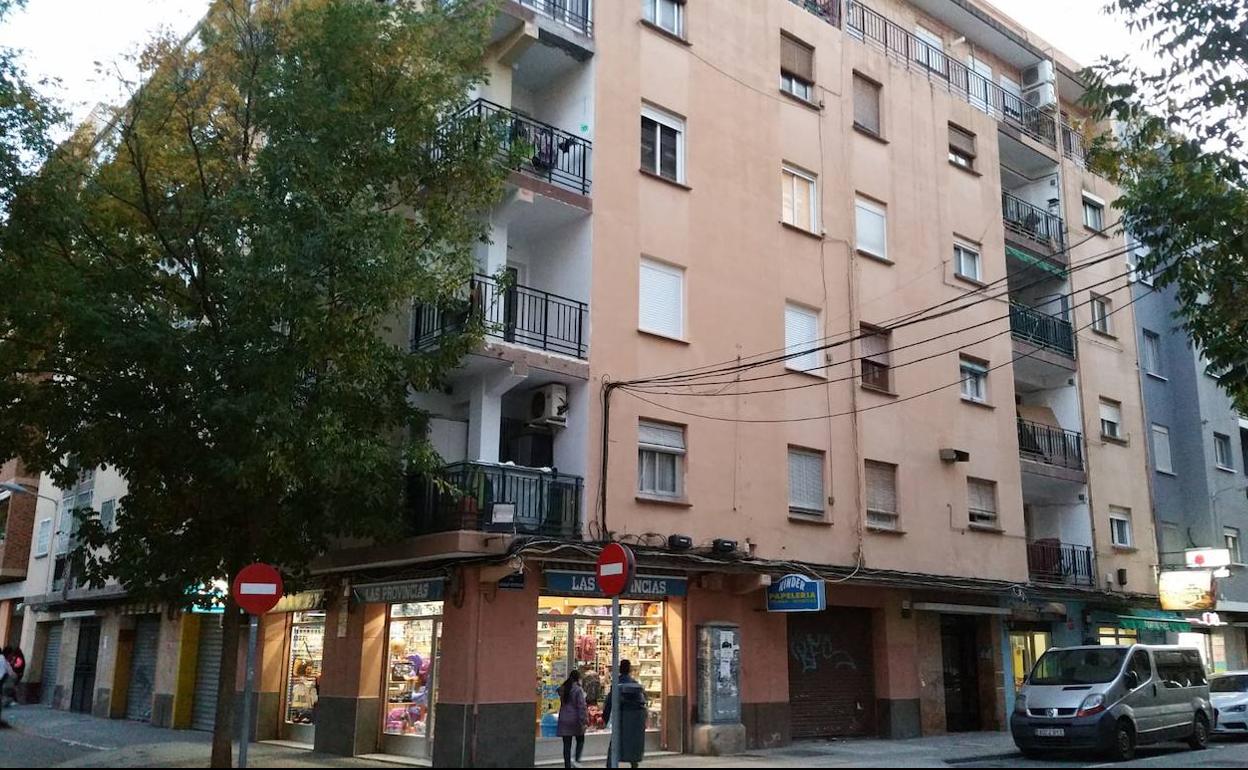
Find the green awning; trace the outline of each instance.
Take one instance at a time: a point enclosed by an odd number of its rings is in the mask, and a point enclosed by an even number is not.
[[[1010,245],[1006,243],[1005,250],[1007,255],[1016,259],[1030,266],[1036,267],[1057,276],[1063,276],[1064,272],[1061,268],[1049,260],[1039,257],[1028,252]]]
[[[1121,627],[1141,631],[1186,632],[1191,630],[1191,623],[1174,613],[1155,610],[1133,610],[1131,615],[1120,615],[1118,619]]]

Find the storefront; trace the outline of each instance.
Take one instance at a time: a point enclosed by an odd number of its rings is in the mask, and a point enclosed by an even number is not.
[[[1052,646],[1052,634],[1045,624],[1016,622],[1010,624],[1009,639],[1013,678],[1015,689],[1019,689],[1039,658]]]
[[[291,615],[284,694],[285,699],[281,727],[281,738],[310,744],[314,741],[325,633],[325,612],[321,610],[295,611]]]
[[[1176,634],[1190,631],[1190,623],[1175,613],[1160,610],[1132,608],[1119,613],[1096,610],[1089,612],[1087,623],[1090,633],[1097,643],[1107,646],[1128,646],[1134,644],[1166,644],[1168,634]]]

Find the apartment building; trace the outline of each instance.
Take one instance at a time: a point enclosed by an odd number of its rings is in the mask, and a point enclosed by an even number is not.
[[[1177,319],[1178,303],[1175,287],[1157,290],[1148,274],[1139,273],[1131,291],[1137,297],[1136,330],[1141,359],[1145,411],[1149,432],[1153,510],[1157,530],[1159,562],[1163,570],[1184,570],[1189,566],[1185,557],[1189,549],[1227,549],[1230,565],[1213,576],[1216,603],[1213,614],[1193,613],[1191,629],[1180,635],[1179,641],[1202,649],[1208,667],[1216,671],[1239,670],[1248,666],[1248,636],[1243,627],[1248,606],[1248,577],[1240,534],[1248,530],[1248,419],[1238,413],[1196,344],[1186,335]]]

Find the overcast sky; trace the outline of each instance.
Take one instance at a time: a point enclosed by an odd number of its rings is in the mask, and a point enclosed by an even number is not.
[[[23,49],[26,66],[32,74],[60,79],[63,85],[62,97],[80,119],[99,101],[116,101],[119,93],[115,75],[97,73],[97,62],[111,69],[159,29],[167,28],[180,35],[190,30],[209,3],[205,0],[27,0],[27,6],[0,27],[0,45]],[[1103,53],[1119,54],[1130,49],[1130,38],[1123,26],[1099,13],[1106,0],[991,0],[995,5],[1081,63],[1092,63]],[[600,2],[622,2],[628,0],[596,0]],[[756,0],[730,0],[734,2],[752,2]]]

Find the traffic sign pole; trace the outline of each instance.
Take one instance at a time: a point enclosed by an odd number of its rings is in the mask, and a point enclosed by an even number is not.
[[[619,767],[620,745],[620,725],[622,717],[620,710],[620,670],[619,642],[620,620],[620,605],[619,594],[613,596],[612,607],[612,668],[613,672],[611,692],[611,703],[612,715],[610,747],[608,761],[608,767],[615,768]]]
[[[597,561],[596,578],[598,590],[612,598],[612,675],[610,695],[611,721],[611,737],[607,767],[618,767],[621,748],[620,673],[619,640],[620,622],[620,594],[627,591],[633,579],[635,568],[635,557],[628,547],[618,543],[611,543],[604,547]]]
[[[260,616],[272,610],[280,600],[284,592],[283,582],[277,569],[268,564],[256,563],[244,568],[237,574],[231,587],[232,596],[236,604],[249,615],[249,631],[239,752],[239,768],[247,768],[247,758],[251,732],[251,700],[254,687],[256,650],[258,642],[258,629]]]
[[[246,669],[239,753],[239,768],[247,768],[248,749],[251,735],[251,703],[255,674],[255,662],[257,647],[259,616],[254,614],[249,616],[249,634],[246,663]]]

